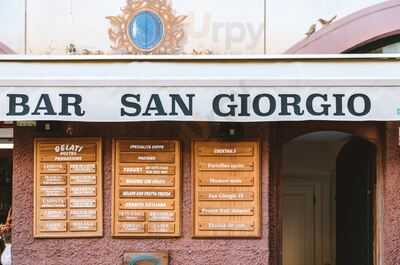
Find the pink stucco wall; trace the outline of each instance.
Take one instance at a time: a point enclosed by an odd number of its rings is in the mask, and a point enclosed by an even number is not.
[[[166,250],[170,251],[172,265],[201,265],[205,264],[222,265],[277,265],[279,261],[280,246],[279,239],[279,218],[277,214],[279,207],[279,181],[270,177],[270,158],[269,154],[273,139],[284,138],[288,135],[275,135],[268,124],[243,124],[244,138],[258,138],[262,140],[262,237],[258,239],[193,239],[191,230],[192,222],[191,214],[192,202],[191,196],[190,149],[192,138],[213,138],[218,136],[221,129],[217,124],[202,124],[198,123],[182,124],[161,123],[145,124],[87,124],[73,123],[74,137],[100,136],[103,138],[104,218],[104,237],[94,239],[34,239],[32,234],[33,206],[33,138],[64,136],[66,125],[62,123],[53,125],[53,131],[49,133],[40,132],[34,128],[16,128],[15,134],[13,198],[14,216],[13,243],[13,264],[34,265],[68,264],[81,265],[102,265],[121,264],[124,251],[131,250],[143,251]],[[112,137],[149,137],[150,135],[155,138],[172,137],[181,139],[183,151],[183,202],[182,237],[175,239],[117,239],[111,237],[111,165]],[[400,123],[391,122],[379,127],[382,133],[381,140],[383,175],[381,179],[383,188],[380,192],[383,199],[383,208],[380,214],[382,239],[377,241],[381,243],[380,251],[381,265],[400,265],[400,153],[398,129]],[[313,129],[319,130],[324,127],[311,127],[297,123],[297,132],[308,132]],[[355,126],[354,130],[361,133],[365,131],[363,126]],[[342,129],[337,123],[328,123],[334,128]],[[277,155],[272,148],[271,156]]]
[[[386,151],[383,158],[385,162],[383,201],[384,206],[383,221],[383,264],[386,265],[395,265],[400,264],[400,158],[399,135],[399,131],[400,123],[388,123],[386,127],[385,138],[385,145]]]
[[[200,124],[194,124],[190,126],[183,124],[146,125],[133,123],[116,125],[104,124],[74,124],[74,136],[103,136],[103,145],[104,213],[104,237],[94,239],[33,239],[33,140],[34,136],[46,137],[51,136],[63,136],[64,127],[59,131],[60,126],[54,126],[54,133],[39,133],[33,128],[16,128],[15,135],[13,198],[14,216],[13,245],[13,264],[26,265],[54,265],[58,264],[91,265],[108,265],[121,264],[124,251],[131,250],[145,251],[164,250],[170,251],[171,259],[170,265],[202,265],[206,264],[221,265],[242,265],[246,264],[259,265],[268,264],[269,252],[268,237],[268,184],[269,180],[268,149],[267,143],[268,135],[267,127],[247,126],[245,137],[262,139],[264,143],[263,150],[262,190],[263,214],[262,238],[256,239],[193,239],[191,230],[192,222],[191,214],[192,204],[191,196],[190,149],[192,138],[217,136],[220,128],[216,126],[204,126]],[[182,237],[175,239],[112,239],[111,234],[111,187],[112,177],[111,172],[112,162],[111,158],[112,142],[112,137],[124,136],[135,137],[150,137],[175,137],[181,140],[183,149],[183,203],[182,207],[183,215],[182,223],[183,227]]]

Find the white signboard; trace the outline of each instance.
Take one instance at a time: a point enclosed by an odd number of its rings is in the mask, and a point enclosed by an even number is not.
[[[186,87],[177,87],[3,87],[0,91],[0,120],[6,121],[35,120],[47,120],[109,122],[146,121],[213,121],[246,122],[281,121],[324,120],[344,120],[355,121],[378,120],[400,120],[400,87],[349,87],[343,86],[333,87],[302,87],[262,86],[250,87],[246,86],[230,87],[223,86],[209,87]]]

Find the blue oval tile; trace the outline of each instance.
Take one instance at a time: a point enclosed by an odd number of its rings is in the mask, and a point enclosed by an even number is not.
[[[164,32],[164,26],[162,22],[160,17],[155,13],[150,11],[142,11],[135,15],[129,25],[129,34],[131,39],[138,48],[146,50],[150,50],[154,48],[161,42]]]

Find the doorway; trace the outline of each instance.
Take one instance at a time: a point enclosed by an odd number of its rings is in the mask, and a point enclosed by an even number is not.
[[[288,142],[283,146],[281,171],[282,177],[282,195],[281,200],[283,265],[352,265],[356,264],[373,265],[374,229],[374,205],[376,170],[376,150],[375,145],[364,139],[352,136],[351,134],[334,131],[322,131],[302,135]]]

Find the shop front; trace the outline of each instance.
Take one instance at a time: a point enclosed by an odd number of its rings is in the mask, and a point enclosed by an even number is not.
[[[261,264],[279,265],[368,264],[372,265],[399,264],[398,246],[400,209],[398,197],[399,147],[400,80],[397,75],[400,66],[396,57],[339,56],[328,58],[216,58],[165,60],[161,57],[97,59],[48,58],[44,60],[11,58],[0,63],[0,119],[6,122],[13,121],[12,232],[12,264]]]

